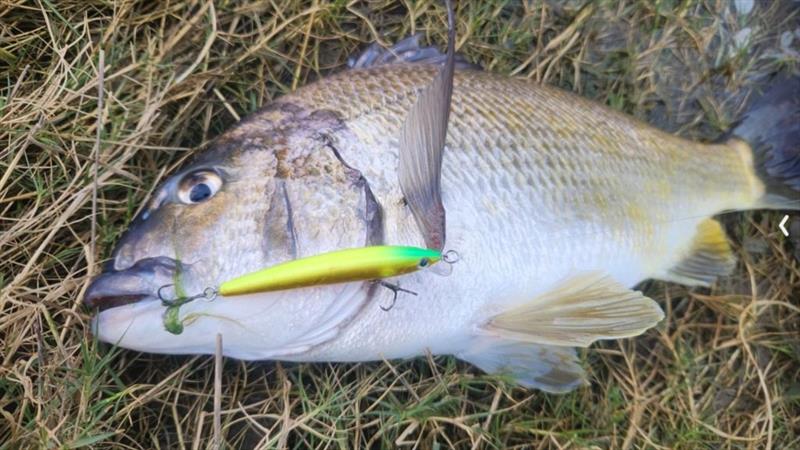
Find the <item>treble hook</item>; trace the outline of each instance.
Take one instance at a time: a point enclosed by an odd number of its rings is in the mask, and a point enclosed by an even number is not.
[[[205,288],[202,293],[193,296],[183,297],[179,297],[172,299],[167,299],[162,292],[165,288],[173,287],[175,284],[167,284],[160,286],[157,292],[158,297],[164,306],[179,306],[194,300],[197,299],[203,298],[209,301],[214,300],[218,294],[217,290],[211,287]]]
[[[166,299],[162,293],[163,289],[174,286],[174,284],[165,284],[158,288],[157,295],[161,301],[163,306],[171,306],[174,304],[174,300],[170,300]]]
[[[397,300],[398,292],[403,292],[411,294],[415,296],[419,295],[415,292],[410,290],[404,289],[397,285],[386,282],[381,280],[377,282],[382,286],[392,291],[393,293],[393,297],[389,306],[385,308],[383,305],[379,305],[383,311],[387,312],[393,308]]]

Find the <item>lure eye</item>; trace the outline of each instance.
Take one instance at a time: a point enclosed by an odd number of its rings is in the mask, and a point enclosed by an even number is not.
[[[183,177],[179,184],[178,191],[178,197],[181,202],[185,204],[195,204],[203,202],[211,198],[218,192],[222,185],[222,180],[216,172],[204,169],[189,173]]]
[[[418,266],[418,267],[423,268],[428,266],[429,264],[429,259],[427,258],[423,258],[419,261]]]

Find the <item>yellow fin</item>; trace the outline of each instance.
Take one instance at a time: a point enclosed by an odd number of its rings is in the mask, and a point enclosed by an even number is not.
[[[554,289],[525,304],[493,317],[482,329],[490,334],[509,339],[540,344],[562,346],[588,346],[598,339],[614,339],[635,336],[652,327],[663,318],[663,312],[657,303],[638,292],[627,288],[601,273],[593,272],[572,277]]]
[[[671,268],[663,279],[693,286],[708,286],[714,282],[717,277],[728,275],[735,269],[736,261],[728,242],[724,231],[719,222],[713,219],[707,219],[698,224],[697,233],[687,254],[675,267]]]

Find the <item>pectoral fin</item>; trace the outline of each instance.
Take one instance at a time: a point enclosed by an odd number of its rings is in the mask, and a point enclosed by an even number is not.
[[[724,231],[719,222],[713,219],[708,219],[701,222],[697,228],[697,233],[686,256],[662,278],[671,281],[694,286],[708,286],[715,281],[717,277],[730,274],[736,266],[736,260],[729,245]]]
[[[571,278],[554,289],[527,303],[492,318],[481,329],[488,334],[515,340],[548,345],[585,347],[600,339],[614,339],[635,336],[652,327],[663,318],[663,312],[657,303],[638,292],[629,289],[601,273],[593,272]]]
[[[439,250],[443,249],[445,237],[445,211],[442,203],[440,191],[441,168],[453,87],[454,65],[455,27],[452,6],[448,0],[448,20],[449,24],[448,43],[446,62],[430,85],[423,89],[408,114],[402,128],[399,144],[399,181],[403,194],[424,237],[427,247]]]

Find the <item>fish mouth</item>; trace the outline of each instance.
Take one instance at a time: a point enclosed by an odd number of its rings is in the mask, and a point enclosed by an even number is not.
[[[100,311],[149,300],[156,300],[159,287],[172,282],[177,271],[181,264],[172,258],[162,256],[140,260],[128,269],[121,271],[110,270],[101,274],[92,281],[84,296],[83,303],[89,307]]]
[[[113,295],[85,297],[84,303],[91,308],[95,308],[101,312],[113,308],[129,304],[138,303],[150,296],[146,294],[129,294],[125,295]]]

